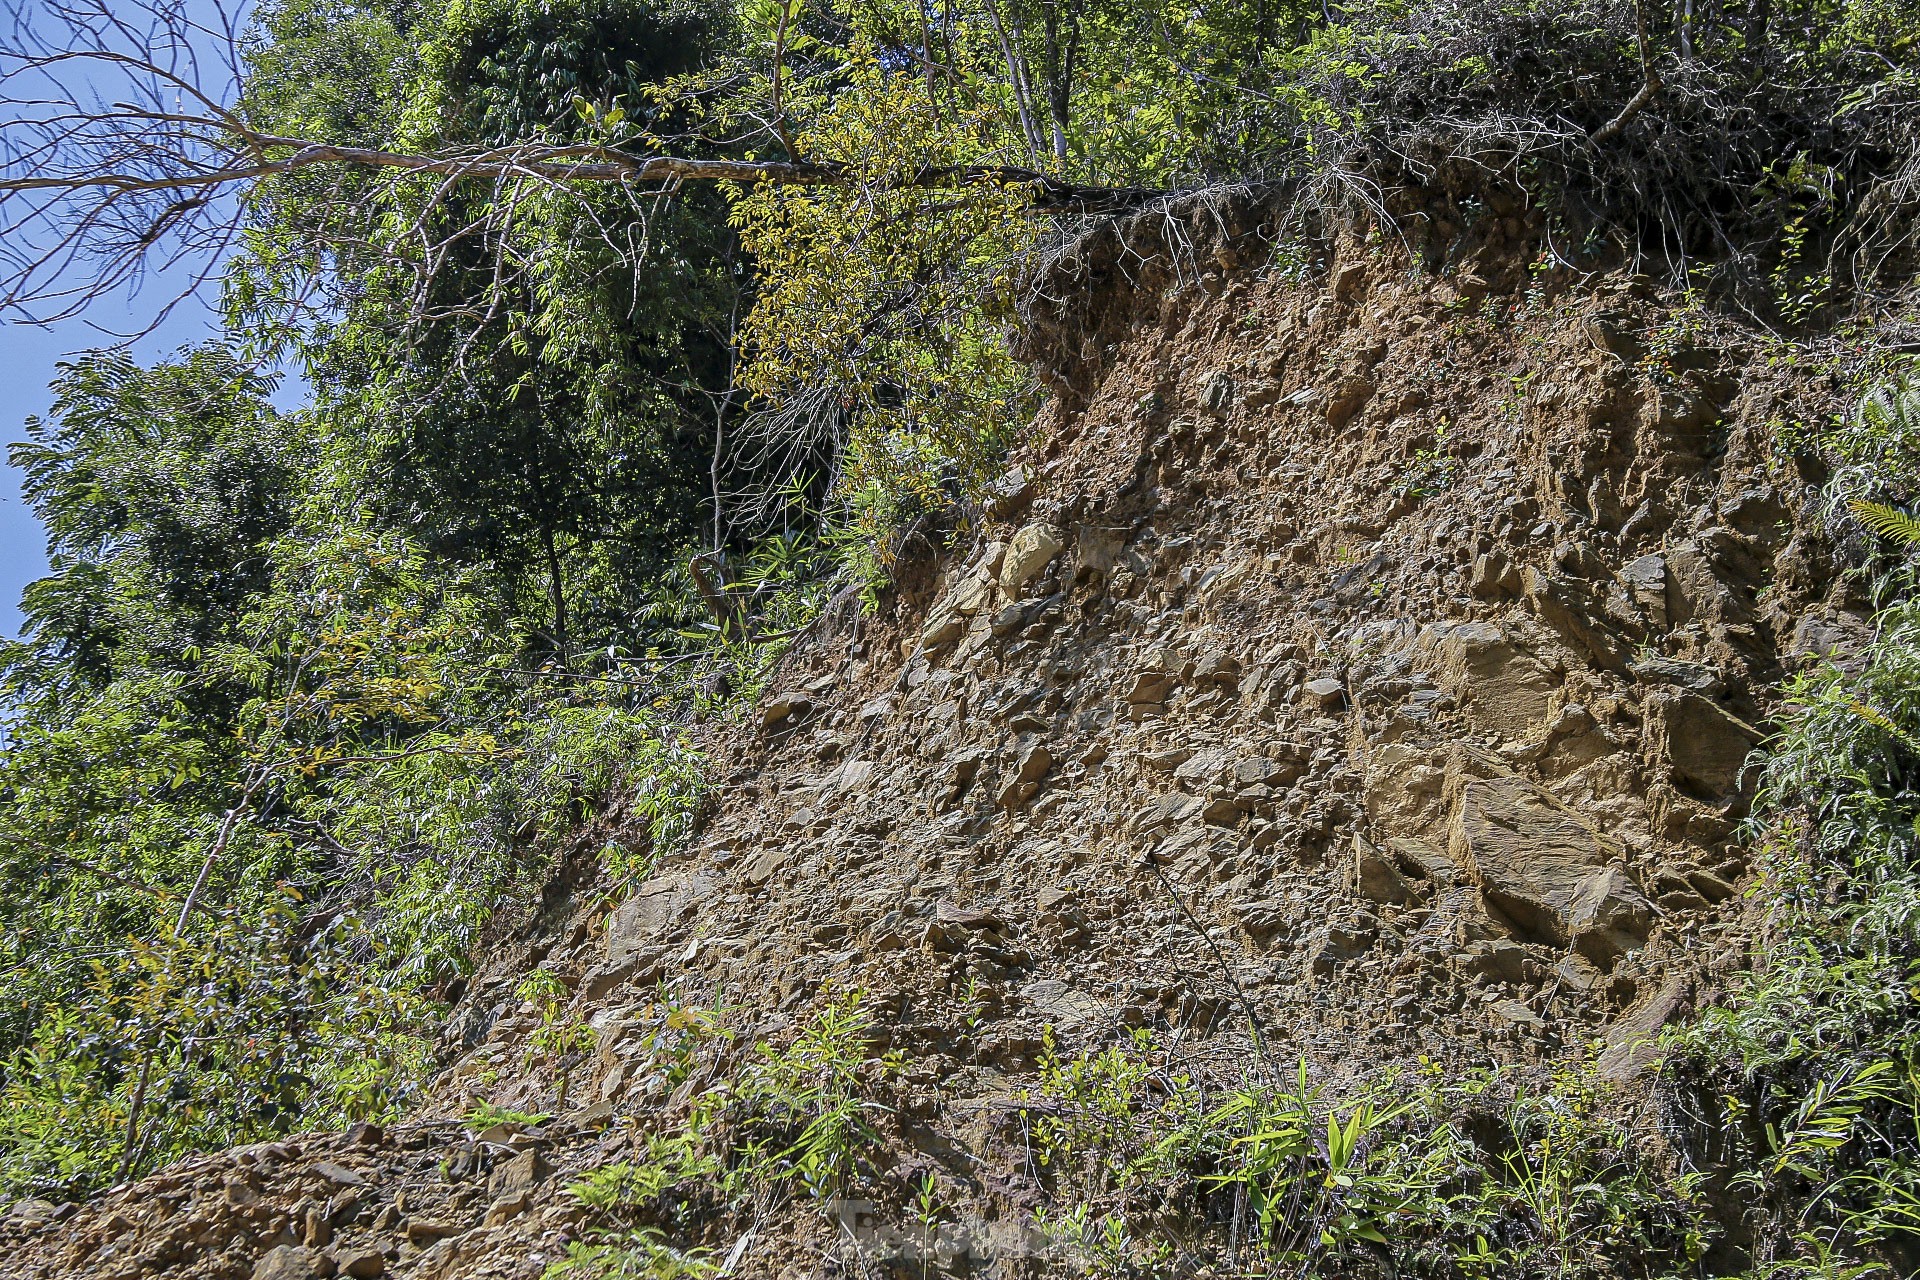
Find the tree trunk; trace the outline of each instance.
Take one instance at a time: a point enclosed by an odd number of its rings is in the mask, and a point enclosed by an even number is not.
[[[568,618],[561,565],[555,532],[550,524],[543,524],[541,534],[549,581],[549,595],[553,621],[554,641],[562,669],[568,665]]]

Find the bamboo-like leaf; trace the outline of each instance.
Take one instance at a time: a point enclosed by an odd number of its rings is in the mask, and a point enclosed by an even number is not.
[[[1849,507],[1860,521],[1870,530],[1878,535],[1906,546],[1920,546],[1920,519],[1906,513],[1890,505],[1861,499],[1849,501]]]

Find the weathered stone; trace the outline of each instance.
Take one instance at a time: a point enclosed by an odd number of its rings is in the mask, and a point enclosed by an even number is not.
[[[1516,1000],[1502,1000],[1490,1005],[1490,1012],[1508,1022],[1537,1033],[1546,1032],[1547,1024],[1526,1005]]]
[[[1213,650],[1205,654],[1194,664],[1193,679],[1198,684],[1212,684],[1231,689],[1237,687],[1241,664],[1235,657],[1221,650]]]
[[[1021,990],[1020,995],[1023,1003],[1041,1020],[1069,1031],[1097,1022],[1103,1013],[1103,1007],[1099,1001],[1061,981],[1042,980],[1030,984]]]
[[[1571,811],[1524,780],[1510,777],[1469,781],[1459,801],[1452,830],[1452,856],[1466,868],[1488,902],[1527,937],[1558,946],[1576,945],[1583,951],[1609,956],[1639,944],[1650,922],[1651,905],[1618,865],[1620,852]]]
[[[358,1217],[364,1196],[363,1190],[350,1187],[334,1196],[328,1203],[325,1211],[328,1222],[335,1226],[351,1225]]]
[[[1034,783],[1046,774],[1054,762],[1052,754],[1045,745],[1037,744],[1028,749],[1021,757],[1017,767],[1016,778],[1019,783]]]
[[[834,787],[843,794],[858,794],[869,790],[877,773],[876,762],[862,759],[852,759],[841,766],[834,776]]]
[[[1620,572],[1620,578],[1634,604],[1642,611],[1653,626],[1663,628],[1668,624],[1668,575],[1665,558],[1656,554],[1648,554],[1637,558],[1624,566]]]
[[[1400,904],[1414,901],[1416,896],[1396,866],[1368,841],[1356,833],[1353,839],[1353,857],[1350,870],[1352,887],[1363,897],[1376,902]]]
[[[943,926],[971,933],[1003,933],[1006,927],[1004,918],[991,909],[980,907],[967,907],[943,900],[936,907],[935,920]]]
[[[1282,772],[1280,765],[1273,760],[1261,758],[1239,760],[1234,767],[1234,782],[1242,786],[1267,783]]]
[[[986,496],[989,511],[996,517],[1004,517],[1020,509],[1032,496],[1034,486],[1032,474],[1025,467],[1015,467],[1004,474],[988,488]]]
[[[1630,668],[1633,675],[1644,682],[1667,684],[1710,695],[1719,692],[1724,686],[1724,681],[1716,670],[1703,664],[1682,661],[1658,655],[1649,655],[1635,661]]]
[[[306,1173],[336,1187],[358,1187],[367,1185],[367,1179],[354,1169],[330,1161],[317,1161],[307,1167]]]
[[[1524,984],[1537,976],[1534,959],[1526,947],[1504,940],[1470,942],[1464,956],[1464,966],[1468,971],[1495,978],[1516,986]]]
[[[385,1256],[379,1249],[367,1247],[336,1251],[334,1257],[340,1274],[359,1280],[376,1280],[386,1274],[387,1265]]]
[[[1411,838],[1392,838],[1387,843],[1397,865],[1408,873],[1444,886],[1450,886],[1463,883],[1463,874],[1459,866],[1440,849],[1425,841]]]
[[[1171,676],[1159,671],[1141,671],[1135,675],[1133,682],[1124,695],[1124,701],[1134,705],[1157,705],[1165,702],[1172,688]]]
[[[964,619],[973,617],[991,605],[993,597],[994,579],[990,574],[983,572],[964,578],[956,588],[948,607],[952,613]]]
[[[1002,639],[1018,631],[1025,622],[1027,615],[1027,606],[1017,603],[1009,603],[996,612],[989,622],[989,631],[995,638]]]
[[[1371,379],[1363,375],[1355,375],[1340,381],[1329,393],[1324,412],[1329,425],[1337,428],[1346,425],[1363,409],[1374,393],[1375,385]]]
[[[1065,535],[1053,525],[1037,523],[1028,525],[1019,530],[1010,541],[1000,568],[999,580],[1002,589],[1008,596],[1017,596],[1030,581],[1042,571],[1065,546]]]
[[[485,1216],[483,1224],[488,1227],[499,1226],[526,1212],[532,1203],[532,1196],[528,1191],[510,1192],[498,1198],[491,1204]]]
[[[1233,378],[1224,371],[1215,370],[1208,373],[1202,381],[1199,391],[1199,403],[1205,411],[1216,416],[1224,415],[1230,407],[1235,397],[1235,384]]]
[[[1450,627],[1442,631],[1437,653],[1439,687],[1459,700],[1477,728],[1508,740],[1526,739],[1545,723],[1557,681],[1532,655],[1524,650],[1496,623],[1470,623]]]
[[[1706,551],[1699,543],[1690,541],[1672,549],[1668,557],[1667,607],[1671,622],[1676,625],[1696,620],[1707,621],[1740,620],[1747,612],[1717,573]]]
[[[752,887],[764,886],[785,867],[792,852],[791,847],[776,844],[765,849],[741,869],[741,881]]]
[[[462,1234],[464,1229],[450,1222],[413,1216],[405,1222],[404,1233],[409,1241],[417,1245],[433,1242]]]
[[[8,1229],[18,1231],[36,1230],[51,1221],[56,1208],[52,1202],[40,1199],[27,1198],[14,1203],[0,1224]]]
[[[1238,797],[1218,797],[1206,802],[1201,811],[1202,820],[1211,826],[1233,826],[1244,813],[1244,808]]]
[[[304,1211],[296,1210],[294,1217],[301,1223],[302,1233],[301,1243],[312,1248],[324,1248],[332,1242],[332,1227],[328,1220],[323,1206],[307,1200]]]
[[[1322,677],[1305,683],[1304,692],[1311,704],[1323,711],[1337,710],[1344,705],[1346,698],[1345,684],[1335,677]]]
[[[621,904],[608,919],[605,932],[608,961],[616,963],[636,955],[657,941],[660,934],[686,911],[709,896],[715,887],[710,877],[686,873],[664,873],[643,882],[631,897]]]
[[[1343,301],[1350,300],[1359,293],[1366,278],[1366,268],[1364,262],[1345,262],[1330,274],[1330,290],[1335,298]]]
[[[1147,831],[1181,822],[1198,813],[1205,802],[1201,798],[1177,793],[1163,797],[1144,807],[1133,816],[1133,824],[1137,830]]]
[[[1665,761],[1678,785],[1696,795],[1715,799],[1738,793],[1748,758],[1761,739],[1760,731],[1725,710],[1711,699],[1692,692],[1680,692],[1649,700],[1649,739],[1654,751]]]
[[[1210,750],[1197,752],[1176,767],[1173,775],[1176,782],[1190,786],[1206,783],[1224,774],[1228,767],[1227,758],[1223,752]]]
[[[1238,907],[1239,924],[1255,939],[1264,942],[1270,940],[1296,923],[1295,917],[1286,903],[1276,898],[1244,904]]]
[[[1736,887],[1711,871],[1697,869],[1686,872],[1686,879],[1694,889],[1710,904],[1721,902],[1733,896],[1738,892]]]
[[[1004,784],[996,795],[996,805],[1003,810],[1012,811],[1021,808],[1039,792],[1039,782],[1029,781],[1024,782],[1017,778],[1011,778]]]
[[[1690,1004],[1693,991],[1691,979],[1682,974],[1671,978],[1653,993],[1643,998],[1611,1025],[1605,1036],[1605,1046],[1597,1062],[1597,1069],[1602,1078],[1618,1083],[1624,1083],[1654,1066],[1659,1060],[1658,1044],[1662,1030],[1686,1011]]]
[[[1567,909],[1566,918],[1575,946],[1594,959],[1604,960],[1642,945],[1652,922],[1652,908],[1637,884],[1618,866],[1610,866],[1585,878]]]
[[[806,715],[813,707],[813,700],[805,693],[787,692],[772,695],[762,706],[761,721],[763,728],[772,728],[793,717]]]
[[[538,1150],[526,1150],[495,1168],[489,1181],[489,1193],[495,1197],[532,1190],[544,1179],[550,1170],[550,1165]]]
[[[918,648],[921,652],[934,653],[947,648],[958,642],[965,633],[967,624],[964,617],[948,609],[933,614],[919,637]]]
[[[1490,551],[1476,558],[1469,575],[1469,589],[1474,596],[1484,599],[1496,599],[1502,596],[1517,594],[1521,586],[1521,575],[1510,559],[1500,551]]]
[[[1811,615],[1801,619],[1795,626],[1791,643],[1791,652],[1800,656],[1824,658],[1845,667],[1854,662],[1872,638],[1872,629],[1856,615],[1842,613],[1829,616]]]
[[[366,1149],[377,1148],[385,1145],[387,1138],[386,1132],[381,1125],[370,1121],[359,1121],[349,1125],[345,1137],[350,1146]]]
[[[332,1275],[334,1269],[332,1260],[309,1248],[293,1245],[281,1245],[270,1250],[258,1260],[252,1271],[252,1280],[323,1280]]]
[[[1538,616],[1572,646],[1602,668],[1625,673],[1629,651],[1619,634],[1604,623],[1605,611],[1589,580],[1529,567],[1523,575],[1523,586],[1527,599]]]

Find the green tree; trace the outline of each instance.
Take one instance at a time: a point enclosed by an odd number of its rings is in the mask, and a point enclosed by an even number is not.
[[[224,346],[210,345],[184,351],[176,360],[143,370],[122,353],[97,352],[60,367],[50,418],[28,420],[26,441],[10,446],[11,461],[24,472],[23,494],[47,532],[51,573],[28,586],[22,599],[27,641],[0,649],[0,668],[14,698],[48,696],[79,683],[95,688],[130,670],[184,670],[193,651],[228,637],[268,579],[266,544],[288,528],[306,450],[300,433],[268,404],[274,383]]]
[[[632,620],[700,531],[712,481],[711,442],[727,401],[737,252],[715,192],[636,210],[625,192],[541,190],[500,212],[506,193],[475,186],[447,192],[428,186],[383,192],[377,216],[417,221],[426,257],[356,259],[350,273],[307,256],[301,271],[324,274],[336,319],[306,346],[338,450],[374,513],[410,533],[450,565],[485,566],[501,618],[527,618],[548,649],[638,643]],[[719,25],[711,12],[690,5],[639,0],[551,5],[490,0],[433,7],[413,17],[417,53],[400,53],[381,18],[358,41],[388,68],[343,86],[338,34],[316,26],[309,5],[286,5],[263,19],[273,38],[255,59],[256,104],[263,118],[363,135],[370,124],[406,145],[430,137],[483,149],[534,136],[557,145],[589,145],[610,126],[663,127],[663,112],[649,109],[660,81],[696,66]],[[265,264],[252,279],[288,286],[282,272],[308,252],[310,227],[332,218],[338,193],[291,186],[274,201],[262,240]],[[523,237],[512,252],[460,228],[511,216]]]

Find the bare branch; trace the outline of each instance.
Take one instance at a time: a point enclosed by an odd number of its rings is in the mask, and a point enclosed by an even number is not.
[[[429,315],[430,284],[456,244],[479,239],[497,272],[492,295],[434,313],[470,317],[496,315],[526,265],[508,246],[516,220],[535,198],[596,189],[617,191],[629,211],[688,182],[845,188],[1021,190],[1035,214],[1111,212],[1135,208],[1160,192],[1069,184],[1037,170],[1000,165],[934,166],[883,182],[843,165],[788,158],[779,162],[699,158],[533,138],[502,146],[455,146],[416,152],[271,132],[247,117],[241,17],[215,0],[193,0],[195,18],[182,0],[41,0],[39,26],[15,9],[0,47],[0,315],[41,324],[70,318],[111,295],[132,294],[153,276],[167,277],[178,301],[218,278],[231,244],[248,222],[284,208],[282,184],[329,170],[365,175],[321,192],[302,212],[314,225],[305,241],[317,267],[394,268],[409,277],[416,320]],[[585,209],[587,227],[622,255],[632,250],[625,232],[595,211]],[[485,188],[479,202],[463,197],[473,187]],[[389,218],[405,210],[398,232]]]

